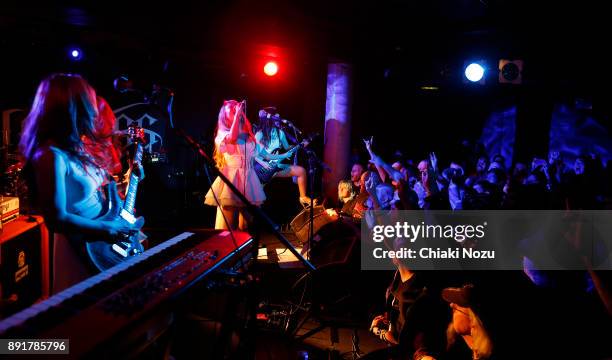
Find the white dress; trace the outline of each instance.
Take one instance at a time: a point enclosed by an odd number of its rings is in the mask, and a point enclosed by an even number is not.
[[[261,183],[253,167],[253,159],[257,151],[255,141],[249,141],[244,144],[227,144],[223,141],[219,146],[219,150],[223,153],[225,163],[221,171],[240,192],[251,202],[255,205],[260,205],[265,201],[266,197]],[[213,206],[220,206],[215,199],[216,196],[221,206],[229,206],[244,207],[242,202],[221,179],[217,177],[205,197],[205,204]]]

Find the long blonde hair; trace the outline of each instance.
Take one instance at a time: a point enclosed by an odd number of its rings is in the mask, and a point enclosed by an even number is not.
[[[222,169],[225,164],[224,155],[220,148],[221,145],[229,133],[234,120],[237,116],[236,115],[237,108],[240,103],[235,100],[226,100],[220,109],[218,117],[218,123],[215,132],[215,145],[213,155],[217,168]],[[242,131],[248,133],[250,141],[255,141],[255,137],[252,130],[252,126],[245,113],[243,113],[244,119],[244,126]],[[230,115],[227,115],[228,111]]]
[[[471,308],[467,308],[468,315],[470,319],[470,325],[472,341],[472,345],[471,349],[475,359],[485,359],[491,356],[493,348],[493,343],[480,318],[473,312]],[[447,348],[448,350],[460,335],[455,331],[452,320],[447,329]]]

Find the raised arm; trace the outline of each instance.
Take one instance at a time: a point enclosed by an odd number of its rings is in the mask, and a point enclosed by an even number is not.
[[[389,165],[383,161],[380,157],[375,154],[372,149],[373,137],[369,139],[364,139],[364,143],[369,154],[371,158],[370,162],[374,164],[382,180],[384,183],[388,174],[391,178],[391,179],[397,182],[403,179],[403,175],[398,171],[394,169]]]
[[[385,162],[378,156],[372,153],[373,157],[370,161],[379,169],[384,170],[386,174],[388,174],[393,181],[399,182],[404,179],[403,175]]]
[[[233,121],[232,120],[232,125],[228,134],[225,139],[226,143],[234,144],[236,143],[241,132],[243,127],[244,121],[243,106],[242,102],[237,105],[236,110]]]
[[[385,182],[388,174],[392,175],[395,170],[389,167],[392,171],[390,172],[385,169],[383,165],[385,163],[373,152],[372,147],[373,141],[373,137],[370,137],[370,139],[365,139],[363,140],[371,159],[370,162],[374,164],[380,177],[383,183]]]

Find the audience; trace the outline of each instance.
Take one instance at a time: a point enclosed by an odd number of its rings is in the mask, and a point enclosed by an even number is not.
[[[586,346],[589,354],[597,354],[594,358],[604,358],[612,353],[605,340],[611,334],[612,295],[611,276],[606,272],[596,271],[587,263],[584,271],[540,271],[532,260],[524,257],[524,270],[499,275],[505,280],[491,281],[487,287],[476,290],[472,280],[481,276],[462,271],[464,287],[448,288],[442,292],[442,297],[451,306],[452,320],[447,330],[447,349],[421,349],[413,343],[402,348],[402,358],[423,359],[472,359],[509,358],[508,353],[519,354],[522,346],[529,351],[525,357],[559,357],[580,355]],[[370,156],[370,169],[364,172],[362,166],[355,164],[351,170],[351,183],[360,188],[360,194],[355,197],[348,189],[348,181],[340,182],[339,197],[347,199],[344,204],[354,201],[351,207],[371,226],[377,221],[366,210],[487,210],[564,210],[609,209],[612,195],[610,162],[606,167],[596,154],[581,154],[570,167],[560,152],[551,152],[546,159],[537,157],[528,162],[515,161],[512,165],[500,154],[489,157],[481,150],[472,152],[462,151],[460,157],[442,164],[434,153],[418,162],[404,157],[398,159],[396,151],[390,166],[373,149],[373,137],[363,141]],[[482,296],[483,293],[498,293],[507,286],[516,288],[532,297],[531,301],[500,300],[500,312],[513,313],[503,320],[482,311],[493,304],[490,296]],[[402,336],[391,326],[388,318],[379,316],[374,319],[372,326],[377,335],[390,344],[400,344]],[[532,326],[522,332],[527,337],[512,344],[513,334],[509,329],[499,329],[506,322],[532,321]],[[563,326],[581,326],[574,332],[564,332],[562,336],[540,335],[553,333],[555,329]],[[401,315],[423,319],[417,307],[403,309]],[[399,268],[394,284],[401,287],[405,279],[398,282],[398,275],[412,274],[411,270]],[[589,321],[608,329],[602,332],[588,325]],[[440,283],[443,287],[452,284],[448,278]],[[417,164],[416,168],[406,164]]]

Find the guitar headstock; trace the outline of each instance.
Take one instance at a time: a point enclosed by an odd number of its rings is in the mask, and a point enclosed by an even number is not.
[[[314,141],[319,135],[318,133],[311,133],[304,137],[301,143],[299,144],[303,147],[306,147]]]
[[[144,142],[145,138],[145,132],[144,128],[134,125],[130,125],[127,130],[127,135],[131,141],[132,142],[140,142],[140,143]]]

